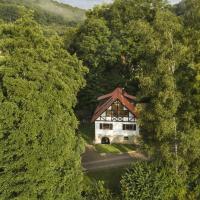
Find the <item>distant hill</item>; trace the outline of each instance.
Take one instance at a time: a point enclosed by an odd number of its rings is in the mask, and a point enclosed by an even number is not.
[[[4,20],[9,21],[14,20],[19,17],[23,9],[18,6],[25,6],[26,8],[34,10],[35,15],[35,19],[40,23],[45,25],[56,24],[71,24],[78,23],[84,20],[85,18],[85,10],[78,8],[73,7],[69,5],[57,2],[58,1],[48,0],[0,0],[0,18]]]

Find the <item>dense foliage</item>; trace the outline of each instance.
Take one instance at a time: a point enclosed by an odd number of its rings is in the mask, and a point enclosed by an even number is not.
[[[108,189],[106,187],[105,189],[104,183],[103,181],[99,181],[97,182],[92,183],[94,184],[88,183],[87,184],[86,182],[85,187],[82,194],[84,200],[110,200],[114,199],[112,195]],[[116,198],[115,200],[117,200]]]
[[[184,159],[185,164],[188,168],[187,175],[188,173],[188,181],[191,193],[192,198],[200,199],[200,151],[199,147],[200,141],[200,45],[199,41],[200,35],[200,1],[196,0],[190,1],[191,0],[186,0],[181,3],[182,7],[179,11],[183,20],[184,28],[183,41],[184,45],[188,47],[188,50],[184,60],[181,65],[178,71],[178,88],[181,92],[182,96],[182,102],[179,108],[179,113],[178,111],[179,119],[178,129],[180,132],[180,146],[179,152]]]
[[[96,97],[113,90],[117,86],[124,87],[128,92],[138,96],[138,103],[140,110],[140,130],[142,138],[142,148],[152,158],[152,162],[145,162],[135,163],[123,176],[121,182],[121,198],[125,200],[162,199],[196,200],[200,199],[200,51],[200,0],[184,0],[176,6],[171,6],[163,0],[115,0],[113,4],[95,8],[87,12],[87,19],[78,27],[68,27],[84,20],[84,11],[50,0],[0,0],[0,186],[0,199],[73,199],[100,200],[115,199],[101,181],[92,185],[83,185],[80,161],[80,155],[83,146],[81,140],[75,133],[78,123],[73,111],[77,101],[77,93],[85,84],[83,77],[86,71],[79,59],[90,69],[87,75],[87,86],[79,93],[77,111],[81,120],[89,119],[97,103]],[[33,10],[33,18],[26,14],[29,9]],[[70,55],[66,50],[67,48],[74,56]]]
[[[113,90],[116,86],[120,85],[133,94],[137,95],[143,104],[141,105],[140,124],[140,130],[143,141],[143,149],[156,160],[160,160],[164,167],[170,168],[176,172],[183,180],[187,179],[187,186],[188,190],[186,199],[200,199],[200,153],[199,149],[200,139],[200,74],[200,70],[199,66],[200,60],[199,54],[200,50],[199,42],[200,34],[200,0],[184,0],[177,6],[173,7],[167,4],[166,1],[159,0],[155,1],[151,0],[117,0],[111,5],[105,6],[100,8],[98,7],[87,13],[87,20],[79,29],[70,50],[78,55],[91,70],[87,77],[87,86],[79,95],[79,104],[77,110],[82,118],[89,117],[96,106],[96,97]],[[129,194],[133,192],[130,185]]]
[[[8,21],[12,21],[17,19],[21,16],[23,15],[20,11],[24,8],[21,6],[23,6],[29,9],[34,10],[34,19],[41,24],[46,25],[67,25],[69,26],[74,25],[84,20],[85,16],[85,11],[81,9],[77,8],[75,8],[66,4],[59,3],[55,1],[49,0],[13,0],[0,0],[0,18],[5,20]]]
[[[121,181],[122,191],[122,195],[124,200],[159,200],[180,199],[184,199],[185,192],[186,188],[184,188],[184,181],[173,171],[164,167],[154,163],[140,162],[136,162],[131,168],[127,170],[123,176]]]
[[[80,154],[82,151],[82,143],[75,133],[77,126],[77,121],[72,109],[76,103],[76,95],[79,90],[85,83],[83,77],[86,71],[76,56],[72,56],[64,49],[64,45],[61,39],[55,34],[50,35],[43,30],[30,16],[27,15],[13,23],[0,23],[0,114],[0,199],[60,199],[80,199],[82,188],[82,172],[80,162]]]
[[[81,59],[83,59],[85,64],[89,67],[90,71],[87,78],[87,85],[80,95],[80,102],[78,110],[84,110],[84,114],[88,114],[90,116],[96,105],[96,97],[111,90],[117,86],[125,87],[126,90],[136,95],[139,90],[139,73],[144,66],[153,66],[156,62],[155,58],[162,42],[162,30],[157,30],[160,24],[159,20],[163,20],[168,17],[172,18],[172,24],[175,17],[169,10],[167,5],[166,5],[160,1],[150,1],[142,0],[126,1],[120,0],[115,2],[110,6],[106,6],[103,8],[97,8],[87,14],[88,18],[78,31],[76,38],[71,48],[72,52],[76,52]],[[159,50],[162,51],[163,47]],[[163,6],[166,9],[162,9]]]

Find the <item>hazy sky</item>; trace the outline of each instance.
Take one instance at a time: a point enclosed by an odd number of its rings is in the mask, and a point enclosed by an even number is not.
[[[91,8],[95,5],[103,3],[109,3],[113,1],[111,0],[57,0],[63,2],[64,2],[73,6],[82,8],[86,9]],[[177,3],[181,0],[168,0],[172,3]]]

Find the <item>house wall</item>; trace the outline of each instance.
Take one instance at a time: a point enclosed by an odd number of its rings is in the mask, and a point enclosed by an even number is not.
[[[126,143],[128,144],[135,143],[137,138],[139,135],[139,127],[136,122],[121,122],[103,121],[95,121],[95,143],[97,144],[101,143],[101,141],[103,137],[107,137],[110,139],[110,143]],[[123,124],[136,124],[136,131],[130,130],[123,130]],[[108,130],[100,129],[100,124],[103,123],[113,124],[113,130]],[[129,137],[129,140],[124,140],[124,137]]]

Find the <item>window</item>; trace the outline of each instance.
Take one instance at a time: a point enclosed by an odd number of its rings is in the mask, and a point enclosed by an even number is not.
[[[129,140],[129,137],[124,137],[124,140],[127,140],[125,141]]]
[[[123,130],[136,130],[136,124],[123,124]]]
[[[111,110],[107,110],[106,112],[106,116],[109,117],[113,116],[112,115],[112,111]]]
[[[127,110],[119,110],[119,117],[128,117],[129,115],[129,111]]]
[[[113,124],[107,124],[101,123],[100,125],[100,129],[107,130],[112,130],[113,128]]]
[[[112,116],[114,117],[118,117],[118,102],[116,102],[112,104]]]
[[[112,104],[111,109],[112,111],[107,113],[107,117],[108,116],[112,115],[112,117],[128,117],[129,113],[130,112],[126,109],[125,108],[122,104],[121,102],[117,101],[116,101]]]

